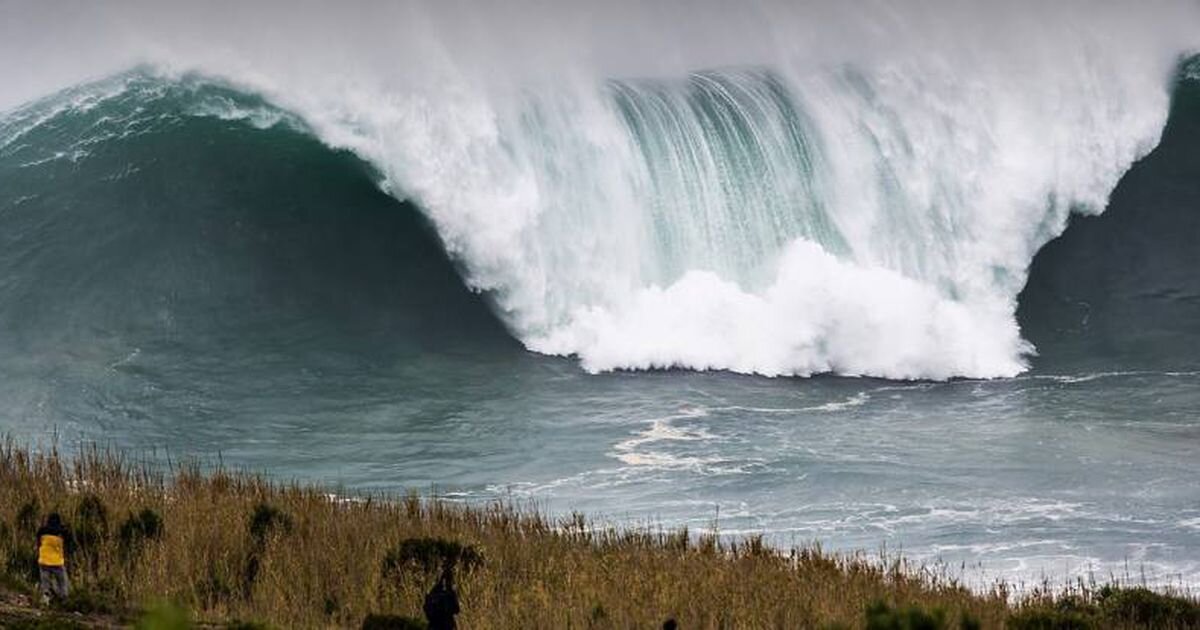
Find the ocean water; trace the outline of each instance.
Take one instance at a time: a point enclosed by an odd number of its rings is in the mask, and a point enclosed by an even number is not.
[[[1090,576],[1200,585],[1200,103],[1194,33],[1200,8],[1166,1],[1138,11],[1100,3],[1064,32],[1072,7],[965,8],[913,2],[905,11],[806,10],[766,2],[735,19],[708,5],[685,21],[631,5],[581,21],[571,11],[520,6],[508,17],[529,41],[491,41],[465,6],[322,15],[316,6],[275,18],[296,39],[254,39],[236,29],[215,39],[203,11],[127,5],[127,31],[107,26],[74,44],[102,47],[112,67],[85,81],[29,53],[59,84],[0,67],[0,310],[0,432],[30,444],[101,442],[159,461],[193,457],[354,492],[429,491],[461,501],[524,501],[556,514],[579,510],[616,524],[764,534],[777,545],[817,543],[841,551],[886,549],[960,570],[971,583]],[[345,34],[366,24],[402,21],[405,35],[376,49]],[[302,41],[320,23],[345,67],[335,73]],[[619,32],[631,51],[591,47]],[[37,23],[38,11],[18,4],[2,9]],[[719,26],[723,44],[696,43]]]

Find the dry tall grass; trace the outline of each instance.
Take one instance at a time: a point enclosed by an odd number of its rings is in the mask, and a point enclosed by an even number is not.
[[[666,617],[676,617],[681,628],[785,628],[862,627],[867,605],[876,602],[943,610],[948,628],[959,628],[965,618],[998,629],[1012,613],[1002,589],[981,596],[951,581],[904,565],[828,554],[811,547],[776,553],[754,537],[734,544],[684,533],[597,528],[579,515],[559,520],[509,506],[470,507],[419,498],[338,500],[318,487],[272,484],[260,477],[186,465],[163,472],[93,448],[68,459],[53,451],[36,455],[9,442],[0,449],[0,559],[12,575],[32,548],[31,529],[50,511],[60,511],[81,540],[72,569],[74,583],[97,599],[130,608],[166,597],[190,609],[199,618],[212,621],[261,620],[282,627],[357,627],[370,612],[420,617],[420,605],[434,578],[419,571],[385,572],[385,556],[407,538],[436,537],[472,545],[484,556],[480,566],[458,576],[463,628],[658,628]],[[138,515],[147,510],[162,517],[160,532]]]

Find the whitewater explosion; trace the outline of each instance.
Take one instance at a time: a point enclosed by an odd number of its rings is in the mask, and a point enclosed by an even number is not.
[[[20,146],[24,135],[63,112],[82,111],[137,89],[142,97],[218,83],[265,99],[254,108],[229,98],[196,98],[186,114],[245,120],[256,126],[291,125],[371,163],[384,190],[418,205],[471,288],[487,293],[511,333],[533,352],[577,356],[587,371],[682,367],[774,375],[846,374],[904,379],[1014,376],[1036,349],[1023,340],[1015,318],[1016,300],[1035,252],[1063,230],[1069,212],[1099,212],[1122,173],[1156,145],[1167,117],[1173,74],[1200,23],[1194,2],[1162,2],[1156,11],[1110,3],[1012,3],[1003,7],[914,1],[902,14],[881,1],[853,8],[799,7],[763,1],[730,14],[719,4],[600,8],[583,20],[577,12],[523,4],[493,13],[477,7],[407,5],[349,13],[322,8],[323,22],[265,6],[172,12],[133,2],[104,17],[85,7],[69,23],[98,25],[70,44],[92,75],[142,68],[22,106],[18,103],[82,77],[39,77],[3,91],[0,152]],[[106,32],[137,32],[120,47],[106,48]],[[228,28],[199,28],[220,18]]]

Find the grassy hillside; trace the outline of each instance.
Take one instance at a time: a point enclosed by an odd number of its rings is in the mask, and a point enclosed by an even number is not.
[[[53,451],[40,455],[10,443],[0,447],[0,580],[9,594],[31,593],[36,569],[33,534],[48,512],[59,511],[74,531],[78,547],[70,567],[76,593],[65,607],[85,614],[73,622],[109,624],[135,619],[156,602],[172,602],[203,624],[263,623],[273,627],[360,627],[371,613],[419,618],[424,595],[437,578],[439,564],[428,559],[447,550],[463,559],[457,572],[462,628],[659,628],[666,618],[678,619],[679,628],[1200,628],[1200,608],[1194,600],[1161,595],[1143,589],[1083,588],[1033,594],[1017,602],[1001,586],[982,594],[900,560],[888,562],[828,554],[814,547],[775,551],[753,536],[730,543],[708,535],[598,527],[580,515],[558,520],[510,506],[468,507],[419,497],[338,499],[319,487],[275,484],[256,476],[184,465],[165,472],[93,448],[68,459]]]

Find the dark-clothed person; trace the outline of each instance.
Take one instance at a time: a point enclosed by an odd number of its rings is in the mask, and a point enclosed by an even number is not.
[[[67,572],[67,559],[71,538],[68,530],[63,524],[59,514],[51,512],[46,522],[37,532],[36,537],[39,571],[39,589],[44,603],[48,603],[51,598],[64,599],[68,596],[70,587]]]
[[[453,577],[451,571],[447,568],[433,589],[426,596],[423,609],[428,623],[428,630],[453,630],[457,629],[455,617],[460,611],[458,597],[453,585]]]

